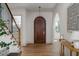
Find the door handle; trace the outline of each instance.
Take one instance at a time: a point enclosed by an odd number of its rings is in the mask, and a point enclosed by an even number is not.
[[[42,33],[45,34],[45,32]]]

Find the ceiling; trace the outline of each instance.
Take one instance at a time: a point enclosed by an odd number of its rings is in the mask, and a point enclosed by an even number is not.
[[[9,7],[14,9],[17,8],[22,8],[26,9],[30,11],[38,11],[40,9],[38,7],[40,6],[41,7],[40,10],[43,11],[50,11],[55,7],[56,3],[9,3],[9,5],[8,3]]]

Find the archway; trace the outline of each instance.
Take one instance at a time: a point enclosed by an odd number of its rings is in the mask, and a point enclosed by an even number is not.
[[[46,23],[45,18],[41,17],[43,16],[39,16],[35,18],[34,23],[34,43],[46,43]]]

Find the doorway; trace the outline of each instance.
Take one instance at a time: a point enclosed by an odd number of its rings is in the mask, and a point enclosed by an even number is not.
[[[41,17],[43,16],[39,16],[35,18],[34,23],[34,43],[37,44],[45,44],[46,42],[46,23],[45,18]]]

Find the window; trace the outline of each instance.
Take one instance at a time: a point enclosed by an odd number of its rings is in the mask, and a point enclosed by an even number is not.
[[[14,16],[16,22],[19,28],[21,27],[21,16]],[[13,21],[13,26],[15,26],[15,23]]]
[[[21,27],[21,16],[14,16],[16,23],[17,24],[20,29]],[[13,20],[13,32],[17,32],[17,28]]]

